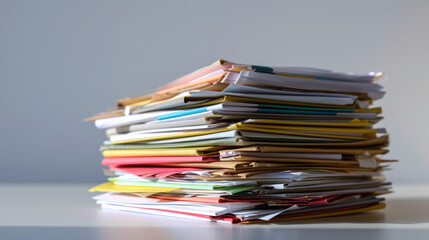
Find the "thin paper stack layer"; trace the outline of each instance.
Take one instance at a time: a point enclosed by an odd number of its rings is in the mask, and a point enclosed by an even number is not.
[[[93,198],[104,208],[217,222],[246,223],[303,219],[348,214],[384,208],[385,203],[381,195],[390,192],[390,183],[386,182],[382,173],[393,160],[381,159],[382,155],[387,153],[388,137],[385,129],[372,127],[382,119],[380,107],[372,107],[373,102],[383,97],[384,93],[381,85],[375,82],[384,76],[380,71],[361,74],[343,73],[311,68],[287,67],[272,67],[241,64],[220,60],[178,79],[147,95],[120,100],[115,108],[88,119],[95,122],[96,127],[105,130],[108,138],[100,148],[104,157],[103,161],[108,182],[95,187],[89,191],[105,192]]]

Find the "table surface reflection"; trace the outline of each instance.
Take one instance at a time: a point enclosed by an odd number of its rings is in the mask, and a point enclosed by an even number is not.
[[[429,185],[394,185],[394,193],[387,195],[387,207],[383,210],[344,216],[264,224],[242,225],[234,225],[206,222],[102,209],[90,198],[95,194],[86,192],[92,185],[80,184],[0,184],[0,239],[185,239],[264,239],[268,237],[275,239],[279,238],[290,239],[400,239],[408,238],[413,239],[429,239]]]

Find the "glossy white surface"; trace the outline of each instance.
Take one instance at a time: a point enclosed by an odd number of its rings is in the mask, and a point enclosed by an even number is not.
[[[427,239],[429,231],[429,185],[400,185],[394,187],[395,192],[387,196],[387,209],[354,215],[268,224],[248,225],[234,225],[196,221],[101,209],[91,198],[94,194],[86,192],[92,185],[66,184],[1,184],[0,189],[1,194],[0,203],[0,235],[5,236],[12,235],[18,238],[36,237],[45,238],[55,237],[86,238],[104,239],[116,236],[131,238],[139,236],[143,233],[147,237],[158,239],[187,238],[199,238],[203,233],[204,239],[235,238],[257,239],[268,236],[293,236],[305,238],[319,237],[336,239],[342,236],[352,239],[363,237],[370,239],[403,239],[404,235],[413,235],[413,239]]]

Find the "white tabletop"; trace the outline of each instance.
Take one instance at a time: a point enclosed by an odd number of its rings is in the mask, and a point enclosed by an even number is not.
[[[281,237],[288,236],[294,238],[310,239],[314,238],[325,239],[403,239],[408,236],[412,239],[429,239],[429,185],[400,185],[394,186],[394,193],[387,195],[387,209],[353,215],[267,224],[235,225],[205,222],[111,210],[101,209],[90,197],[96,194],[86,192],[92,185],[78,184],[0,184],[0,239],[8,239],[3,236],[14,236],[10,239],[49,239],[53,238],[70,239],[143,239],[172,239],[176,238],[197,239],[263,239],[269,237]]]

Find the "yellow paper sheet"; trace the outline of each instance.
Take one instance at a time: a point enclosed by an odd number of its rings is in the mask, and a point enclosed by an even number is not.
[[[108,182],[101,184],[90,189],[89,192],[116,192],[131,193],[135,193],[139,192],[139,193],[143,192],[148,193],[165,193],[170,192],[177,189],[178,188],[160,187],[156,187],[136,186],[129,186],[115,185],[115,184],[111,182]]]
[[[325,134],[313,133],[295,132],[291,131],[276,129],[270,129],[264,128],[252,127],[244,125],[240,125],[238,122],[237,126],[239,130],[243,130],[259,132],[267,133],[280,134],[295,135],[299,136],[318,137],[326,138],[343,139],[360,140],[364,140],[374,138],[376,138],[376,136],[369,136],[361,137],[355,136],[335,135]]]
[[[109,144],[118,144],[148,141],[160,140],[178,138],[197,136],[203,135],[223,132],[233,130],[243,130],[259,132],[267,133],[282,134],[295,135],[302,136],[319,137],[341,139],[364,140],[369,139],[376,138],[375,134],[369,134],[363,137],[354,136],[332,135],[328,134],[310,133],[294,132],[285,130],[273,129],[267,129],[266,126],[256,127],[252,127],[258,125],[253,125],[237,123],[238,124],[232,124],[228,127],[212,129],[180,133],[177,133],[169,135],[165,135],[153,137],[149,137],[138,139],[127,140],[112,142]]]
[[[120,157],[143,156],[199,156],[217,154],[220,148],[216,147],[194,147],[192,148],[177,148],[155,149],[112,149],[103,151],[103,157]]]

